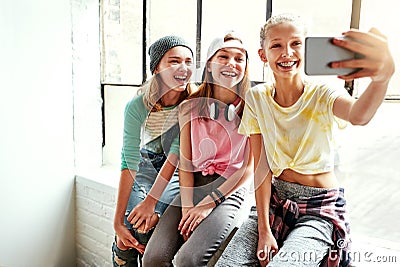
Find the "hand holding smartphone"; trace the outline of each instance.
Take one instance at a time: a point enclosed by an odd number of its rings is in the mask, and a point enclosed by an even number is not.
[[[341,47],[335,45],[331,42],[334,37],[306,37],[305,42],[305,73],[308,75],[347,75],[355,72],[359,70],[355,68],[331,68],[330,65],[331,62],[355,59],[362,57],[362,55]],[[346,38],[344,37],[337,37],[340,38]]]

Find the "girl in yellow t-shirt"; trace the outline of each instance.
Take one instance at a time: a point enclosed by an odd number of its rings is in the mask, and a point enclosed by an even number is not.
[[[384,98],[390,78],[394,72],[394,62],[389,50],[386,39],[376,28],[366,32],[351,30],[342,33],[347,39],[334,38],[332,43],[364,55],[363,59],[358,59],[331,63],[331,68],[360,68],[357,72],[337,78],[348,80],[369,76],[372,80],[362,95],[356,100],[343,90],[332,89],[327,86],[304,81],[301,69],[304,59],[304,44],[306,33],[304,24],[300,18],[292,14],[281,14],[270,18],[261,29],[261,47],[258,52],[262,61],[269,64],[274,76],[274,82],[270,84],[262,84],[251,89],[246,95],[246,104],[239,132],[250,135],[251,146],[254,155],[256,208],[228,245],[216,266],[256,266],[260,264],[264,266],[348,266],[351,260],[346,252],[350,244],[348,225],[345,219],[345,202],[342,190],[339,186],[333,170],[334,153],[332,135],[334,115],[355,125],[365,125],[371,120]]]

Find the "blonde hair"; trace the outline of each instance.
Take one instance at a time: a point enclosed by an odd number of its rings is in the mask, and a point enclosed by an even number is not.
[[[273,27],[280,24],[287,23],[294,25],[299,28],[304,30],[303,31],[304,35],[308,34],[307,33],[307,28],[305,23],[301,17],[301,16],[290,13],[283,13],[270,17],[261,29],[260,34],[260,44],[263,48],[266,37],[266,36],[269,30]]]
[[[163,107],[163,104],[161,100],[162,94],[161,96],[160,90],[161,86],[160,85],[160,79],[161,79],[158,74],[156,74],[152,76],[150,80],[146,82],[143,86],[139,88],[138,93],[138,94],[143,93],[143,101],[145,106],[148,110],[155,111],[161,111]],[[185,89],[180,95],[177,105],[179,104],[189,96],[192,91],[191,85],[188,83]]]
[[[205,117],[207,113],[206,110],[208,110],[207,99],[213,98],[213,80],[211,72],[208,72],[205,67],[204,74],[204,78],[202,84],[198,88],[198,90],[188,97],[189,99],[196,98],[202,98],[200,102],[199,109],[199,114]],[[243,79],[237,84],[236,89],[236,93],[241,99],[241,108],[238,113],[239,115],[243,109],[244,105],[244,98],[246,93],[251,85],[248,68],[248,57],[246,51],[246,66]],[[238,37],[233,34],[235,33],[229,33],[224,36],[224,42],[230,41],[232,40],[236,40],[242,43],[242,40]],[[208,62],[213,58],[211,57]]]

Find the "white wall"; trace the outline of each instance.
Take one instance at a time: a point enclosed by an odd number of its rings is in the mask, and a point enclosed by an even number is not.
[[[0,126],[0,243],[0,266],[18,267],[23,266],[39,267],[54,266],[68,266],[74,259],[73,253],[74,249],[73,196],[74,166],[71,44],[71,17],[70,2],[62,0],[14,0],[1,2],[0,15]]]
[[[113,221],[116,203],[117,191],[116,187],[99,181],[77,176],[76,181],[76,256],[77,266],[111,266],[112,253],[111,248],[114,238],[115,233],[113,227]],[[118,176],[118,169],[116,172]]]

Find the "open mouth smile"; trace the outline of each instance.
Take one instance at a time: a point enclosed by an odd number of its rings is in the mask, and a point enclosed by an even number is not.
[[[174,76],[175,79],[181,82],[183,82],[187,80],[187,75],[179,76],[178,75]]]
[[[277,62],[278,66],[285,68],[290,68],[297,64],[297,61],[290,61],[288,62],[282,62],[278,63]]]
[[[220,73],[224,76],[231,77],[236,77],[237,75],[235,72],[223,71]]]

